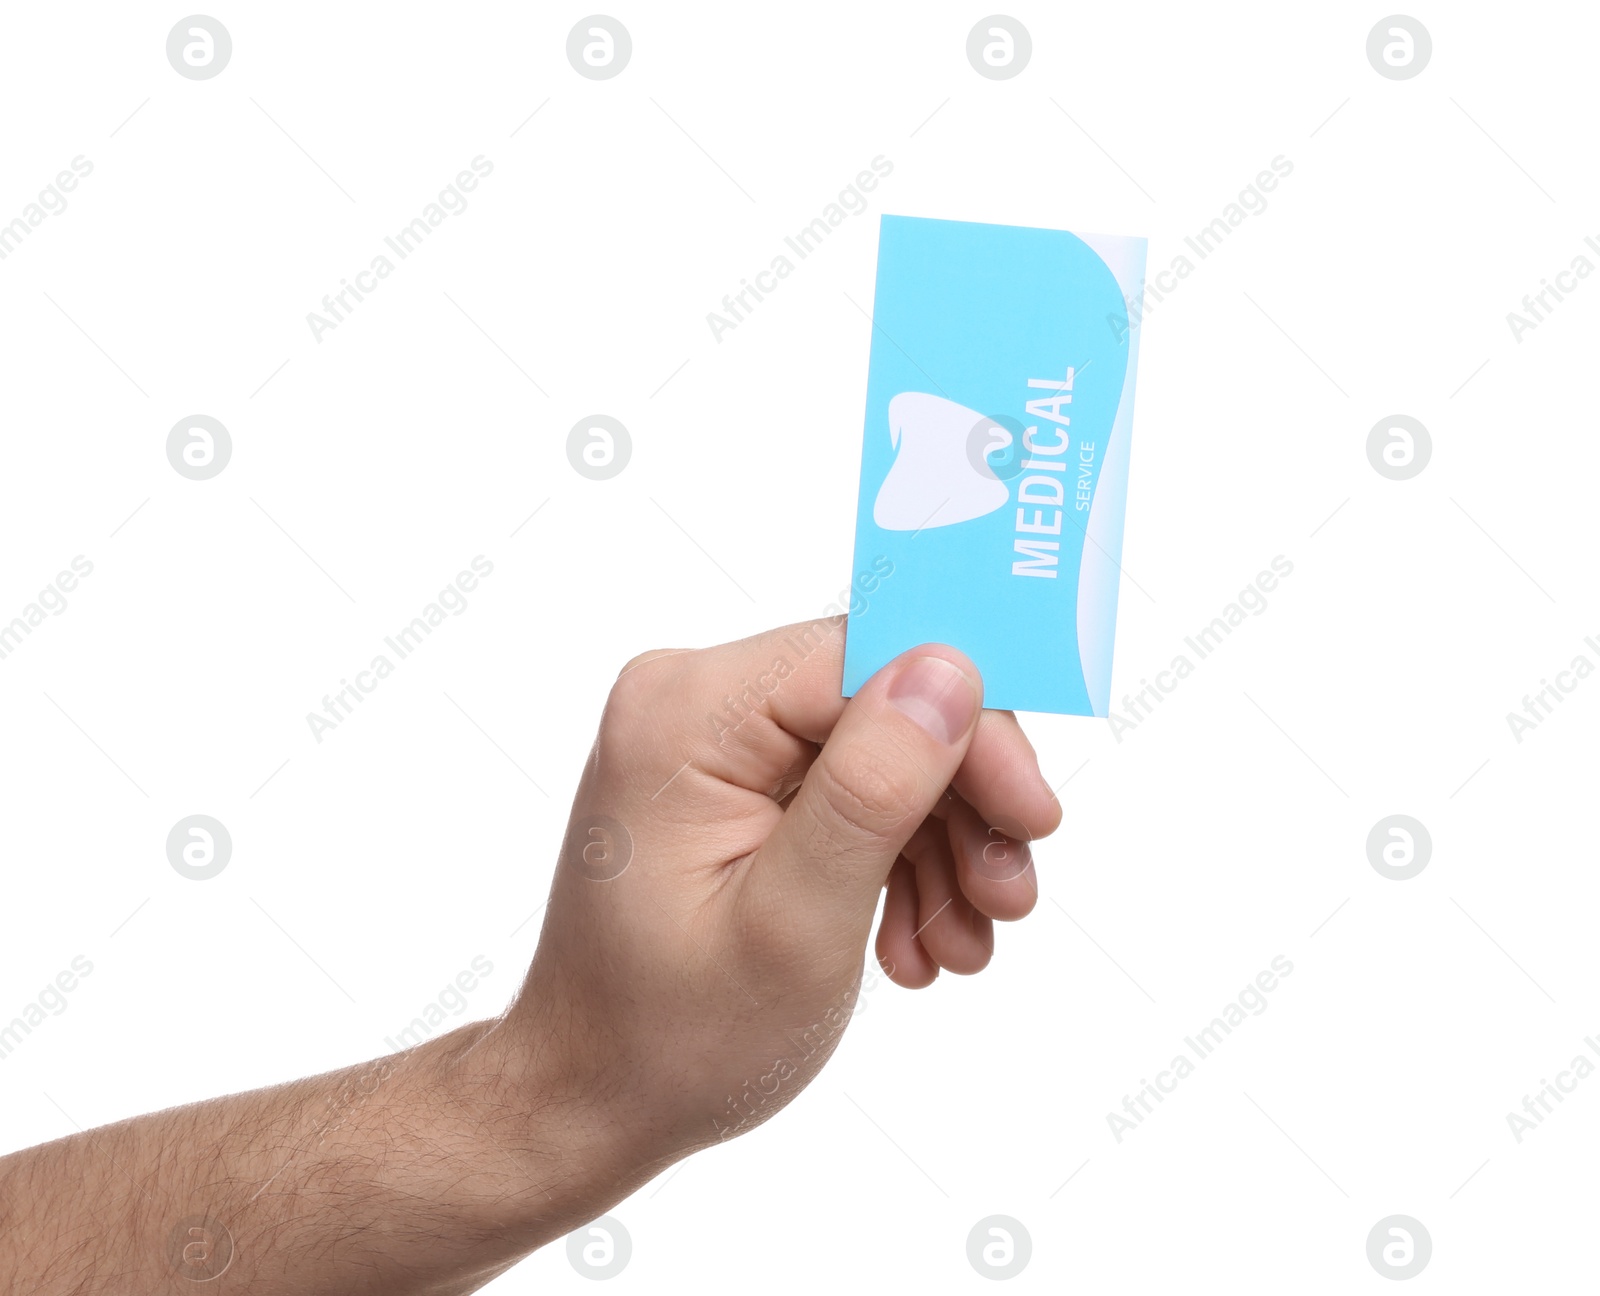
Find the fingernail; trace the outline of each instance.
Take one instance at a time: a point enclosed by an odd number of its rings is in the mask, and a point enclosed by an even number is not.
[[[948,746],[965,733],[971,722],[976,708],[974,691],[965,674],[954,665],[938,657],[917,657],[903,666],[890,687],[888,697],[890,702],[938,742]]]

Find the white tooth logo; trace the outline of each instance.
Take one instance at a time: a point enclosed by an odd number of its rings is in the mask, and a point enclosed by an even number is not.
[[[888,408],[889,436],[898,453],[876,497],[873,515],[875,523],[884,530],[911,531],[954,524],[987,515],[1006,504],[1010,492],[984,459],[988,453],[1012,445],[1012,432],[987,417],[943,397],[919,392],[903,392],[891,398]]]

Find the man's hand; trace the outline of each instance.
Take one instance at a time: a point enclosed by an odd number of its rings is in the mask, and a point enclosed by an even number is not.
[[[844,625],[829,619],[705,651],[648,653],[628,664],[613,688],[573,810],[535,960],[517,1002],[495,1023],[475,1023],[373,1064],[117,1123],[0,1159],[0,1291],[79,1296],[191,1291],[199,1280],[216,1296],[446,1296],[475,1290],[533,1250],[599,1215],[675,1159],[752,1127],[790,1101],[828,1059],[852,1013],[878,893],[888,887],[876,951],[888,974],[905,986],[927,986],[939,971],[977,972],[992,956],[992,920],[1021,918],[1035,904],[1036,882],[1025,840],[1053,831],[1061,814],[1012,715],[981,710],[982,682],[962,654],[936,645],[907,652],[846,703],[839,697]]]
[[[888,975],[903,986],[926,987],[942,968],[964,975],[982,970],[993,953],[993,920],[1016,920],[1032,910],[1038,891],[1027,841],[1055,830],[1061,812],[1012,713],[981,710],[982,683],[971,661],[947,646],[914,648],[883,669],[848,703],[839,696],[844,635],[843,619],[828,619],[703,651],[648,652],[627,664],[614,686],[572,811],[538,950],[522,994],[499,1029],[562,1061],[536,1069],[545,1084],[562,1075],[571,1101],[590,1104],[616,1122],[638,1164],[622,1172],[646,1177],[668,1161],[752,1127],[788,1103],[826,1062],[853,1010],[877,898],[888,888],[875,952]]]

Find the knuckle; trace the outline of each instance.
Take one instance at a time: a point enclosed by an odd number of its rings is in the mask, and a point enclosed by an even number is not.
[[[653,650],[636,655],[625,664],[611,688],[607,705],[607,714],[637,714],[669,687],[673,671],[672,662],[678,654],[670,650]]]
[[[682,659],[673,653],[643,653],[629,661],[612,685],[600,719],[599,754],[605,768],[626,768],[648,760],[649,754],[660,746],[660,723],[664,702],[672,696],[679,668],[674,664]]]
[[[916,773],[866,746],[833,759],[825,746],[822,757],[813,764],[810,776],[817,784],[816,790],[821,809],[846,831],[887,839],[901,834],[918,801],[920,790]]]
[[[656,662],[679,654],[680,650],[666,649],[650,649],[637,654],[629,659],[620,670],[616,682],[620,685],[623,680]]]

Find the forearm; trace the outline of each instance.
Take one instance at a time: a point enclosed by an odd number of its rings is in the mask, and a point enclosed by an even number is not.
[[[792,1100],[827,1060],[859,999],[865,941],[882,894],[879,961],[901,985],[927,986],[942,968],[968,975],[988,963],[994,923],[1026,915],[1039,893],[1025,847],[1001,835],[1010,823],[1037,837],[1060,824],[1060,807],[1013,715],[981,711],[982,684],[968,659],[938,644],[910,650],[842,699],[843,621],[833,619],[699,652],[668,650],[634,658],[614,684],[573,807],[536,955],[520,994],[499,1023],[468,1026],[406,1053],[327,1075],[124,1122],[0,1159],[0,1292],[48,1296],[192,1295],[198,1279],[219,1296],[450,1296],[475,1290],[536,1248],[594,1219],[675,1160],[752,1128]],[[709,724],[756,675],[780,681],[733,727]]]
[[[431,1296],[473,1291],[530,1251],[605,1211],[639,1176],[616,1155],[614,1135],[540,1078],[540,1056],[480,1022],[401,1054],[317,1077],[125,1121],[0,1158],[0,1289],[49,1296],[92,1296],[194,1290],[189,1281],[217,1276],[209,1291],[257,1296],[426,1292]]]

